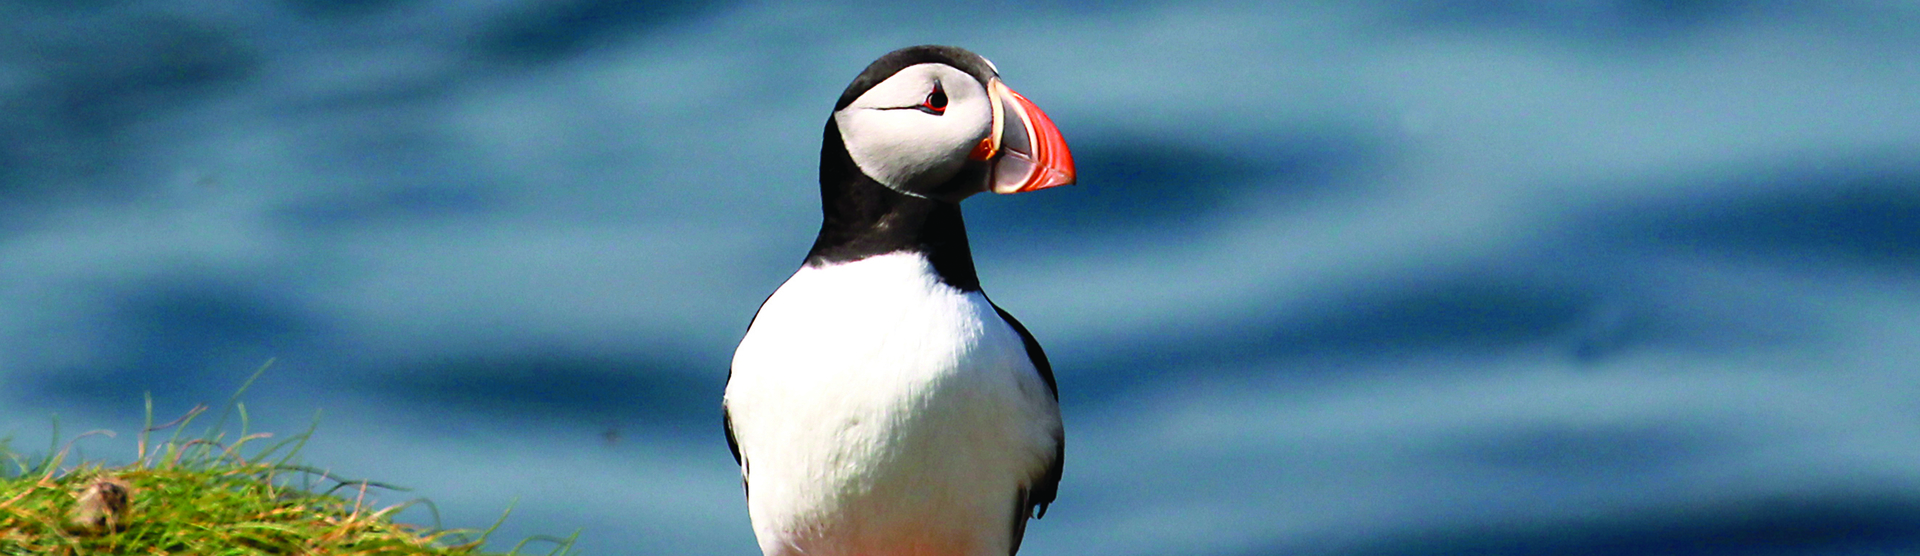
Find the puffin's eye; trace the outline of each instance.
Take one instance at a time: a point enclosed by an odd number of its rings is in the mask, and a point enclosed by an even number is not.
[[[943,114],[948,104],[948,99],[943,89],[940,84],[936,82],[933,89],[922,103],[916,107],[922,111],[930,114],[939,115]]]

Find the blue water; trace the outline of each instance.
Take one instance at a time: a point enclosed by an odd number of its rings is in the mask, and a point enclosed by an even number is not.
[[[871,58],[902,45],[949,42],[982,52],[1059,124],[1077,157],[1081,186],[966,203],[974,251],[986,290],[1039,336],[1058,371],[1070,446],[1060,501],[1028,530],[1025,554],[1192,555],[1892,554],[1920,547],[1920,91],[1920,9],[1892,2],[1352,2],[1258,8],[1182,3],[911,5],[287,0],[283,2],[18,2],[0,7],[0,174],[0,437],[39,451],[57,413],[64,437],[102,427],[122,434],[78,442],[90,457],[128,458],[147,392],[163,417],[224,400],[265,360],[275,363],[245,396],[253,429],[293,434],[320,420],[303,462],[413,489],[373,495],[385,504],[430,497],[447,527],[483,528],[514,507],[498,538],[574,534],[586,554],[754,554],[755,548],[717,410],[731,350],[759,302],[793,270],[813,238],[819,131],[838,92]]]

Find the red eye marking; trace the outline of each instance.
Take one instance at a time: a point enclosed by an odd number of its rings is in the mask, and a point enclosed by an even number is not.
[[[915,107],[924,112],[937,115],[942,115],[948,104],[948,99],[942,87],[936,82],[933,89],[922,103]]]

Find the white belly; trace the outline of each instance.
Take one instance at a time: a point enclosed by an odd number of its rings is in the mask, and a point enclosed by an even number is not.
[[[1060,427],[1057,404],[1031,363],[1021,339],[979,292],[961,292],[939,282],[928,263],[916,254],[890,254],[829,267],[801,269],[765,303],[736,353],[726,399],[749,483],[749,511],[763,551],[768,555],[855,556],[917,555],[1002,556],[1009,553],[1018,492],[1044,471]]]

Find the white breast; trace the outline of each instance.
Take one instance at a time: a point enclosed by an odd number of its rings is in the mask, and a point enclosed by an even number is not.
[[[749,510],[764,553],[820,556],[947,555],[1008,554],[1018,491],[1044,470],[1060,427],[1057,405],[1030,360],[1021,339],[979,292],[962,292],[940,282],[928,262],[918,254],[900,253],[798,272],[764,304],[736,353],[726,399],[749,479]]]

